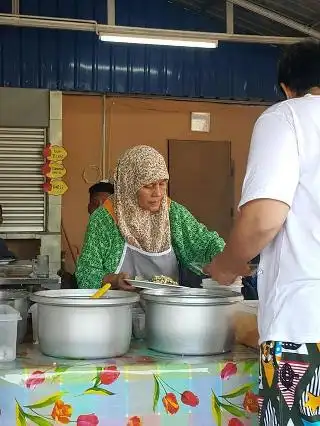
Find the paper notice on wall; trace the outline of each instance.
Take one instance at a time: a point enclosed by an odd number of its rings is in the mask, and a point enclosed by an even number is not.
[[[191,115],[191,131],[198,132],[206,132],[206,133],[210,132],[210,113],[200,112],[192,112]]]
[[[65,148],[61,146],[57,145],[53,145],[49,144],[44,148],[43,153],[44,158],[47,160],[55,162],[63,161],[67,156],[67,152]]]
[[[68,186],[67,185],[64,181],[58,180],[49,180],[43,184],[43,190],[50,195],[57,196],[62,195],[68,190]]]
[[[63,162],[57,162],[47,161],[42,168],[42,171],[45,177],[52,179],[58,179],[64,177],[66,173],[66,170],[62,163]]]

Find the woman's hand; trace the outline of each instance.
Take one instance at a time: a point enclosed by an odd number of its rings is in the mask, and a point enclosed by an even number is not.
[[[120,273],[118,274],[112,274],[108,275],[103,278],[103,284],[108,283],[110,283],[113,290],[136,291],[136,288],[132,286],[124,280],[129,279],[129,275],[125,273]]]

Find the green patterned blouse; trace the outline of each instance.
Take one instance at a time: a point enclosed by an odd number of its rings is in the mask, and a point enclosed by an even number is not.
[[[104,207],[100,207],[91,215],[86,233],[82,252],[77,263],[76,273],[77,283],[80,288],[98,288],[102,285],[102,280],[104,276],[115,272],[120,261],[125,245],[125,241],[120,232],[118,227],[113,218]],[[202,264],[206,264],[210,262],[212,258],[223,250],[225,244],[223,239],[215,232],[209,231],[203,224],[199,223],[185,207],[171,200],[169,212],[172,245],[176,256],[181,265],[190,269],[196,273],[198,272],[189,265],[194,262]]]

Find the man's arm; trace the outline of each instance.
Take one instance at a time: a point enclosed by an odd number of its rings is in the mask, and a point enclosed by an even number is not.
[[[224,252],[214,260],[207,268],[207,272],[216,280],[223,284],[230,284],[237,275],[244,275],[248,270],[245,265],[256,256],[273,240],[283,225],[290,210],[298,183],[300,174],[298,146],[294,129],[292,124],[288,117],[288,109],[286,114],[281,110],[274,109],[261,116],[257,122],[253,133],[250,150],[246,175],[244,182],[239,215],[232,230]]]
[[[260,253],[262,249],[268,245],[274,238],[280,230],[286,219],[290,208],[287,204],[277,200],[265,199],[259,199],[247,203],[242,207],[238,218],[232,231],[228,242],[224,251],[224,255],[230,264],[229,268],[238,270]]]

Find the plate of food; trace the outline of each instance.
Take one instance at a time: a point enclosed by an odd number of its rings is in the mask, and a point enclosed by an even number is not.
[[[182,289],[185,287],[180,287],[178,283],[171,278],[163,275],[157,275],[159,276],[154,276],[151,281],[145,280],[141,277],[135,277],[135,279],[127,279],[126,282],[127,282],[131,285],[137,288],[148,289],[161,289],[166,288],[179,287]]]

